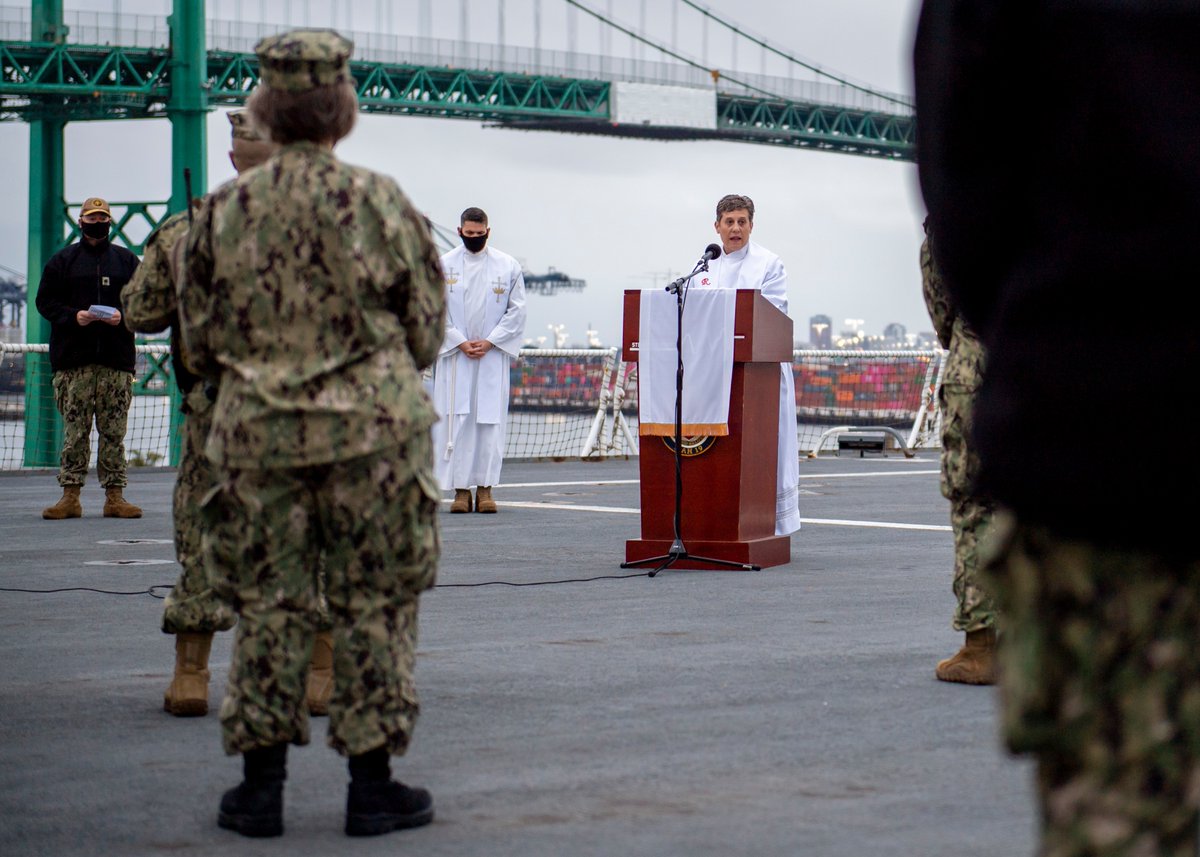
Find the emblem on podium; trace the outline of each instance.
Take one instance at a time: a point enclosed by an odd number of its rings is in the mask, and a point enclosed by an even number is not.
[[[680,454],[684,457],[693,457],[701,455],[710,450],[717,440],[716,436],[692,436],[684,435],[681,439],[681,447]],[[673,436],[663,436],[662,441],[673,454],[675,450],[675,440]]]

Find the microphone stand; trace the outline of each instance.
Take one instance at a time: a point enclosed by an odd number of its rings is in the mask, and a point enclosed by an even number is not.
[[[675,403],[674,461],[675,467],[675,500],[673,522],[673,541],[666,554],[634,561],[621,563],[620,568],[633,568],[644,564],[661,563],[647,575],[651,578],[683,558],[743,570],[761,570],[761,566],[689,554],[681,537],[682,463],[682,400],[684,369],[682,355],[682,337],[683,315],[687,292],[691,279],[701,272],[707,272],[709,259],[706,254],[697,264],[690,274],[675,280],[665,290],[676,295],[677,305],[677,334],[676,345],[677,361]]]

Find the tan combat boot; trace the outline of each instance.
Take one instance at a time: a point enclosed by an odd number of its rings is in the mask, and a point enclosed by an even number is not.
[[[185,717],[206,715],[208,708],[208,687],[209,677],[208,662],[213,633],[178,633],[175,642],[176,656],[175,671],[172,681],[164,695],[164,710],[172,715]]]
[[[105,488],[106,499],[103,509],[103,517],[128,518],[142,518],[142,509],[127,502],[123,497],[123,489],[119,487]]]
[[[306,702],[311,716],[327,716],[333,688],[333,645],[331,632],[318,632],[315,636],[312,655],[306,688]]]
[[[82,516],[82,509],[79,497],[81,486],[64,486],[62,497],[53,505],[44,509],[42,513],[43,518],[49,520],[59,520],[69,518],[78,518]]]
[[[476,503],[476,511],[480,513],[495,513],[498,511],[496,503],[492,497],[490,486],[480,486],[477,490],[475,499]]]
[[[471,494],[469,489],[455,489],[455,497],[450,507],[450,513],[469,513],[472,509],[472,501]]]
[[[943,681],[979,685],[993,685],[996,680],[996,636],[994,628],[986,628],[977,631],[967,632],[964,645],[954,656],[938,663],[935,672],[936,678]]]

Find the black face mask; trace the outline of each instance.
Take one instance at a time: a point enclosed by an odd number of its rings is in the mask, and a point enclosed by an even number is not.
[[[485,246],[488,239],[488,234],[478,236],[470,236],[460,235],[465,248],[472,253],[479,253]]]
[[[81,223],[81,230],[82,234],[90,238],[100,240],[108,238],[111,224],[109,221],[100,221],[102,222]]]

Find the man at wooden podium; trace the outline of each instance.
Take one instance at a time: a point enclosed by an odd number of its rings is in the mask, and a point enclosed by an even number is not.
[[[691,288],[756,289],[784,314],[788,314],[787,277],[783,263],[776,254],[750,240],[754,216],[754,203],[748,196],[727,194],[717,203],[715,227],[722,244],[722,255],[709,263],[709,270],[692,279]],[[775,535],[788,535],[800,529],[798,502],[799,467],[794,380],[791,362],[781,364]]]

